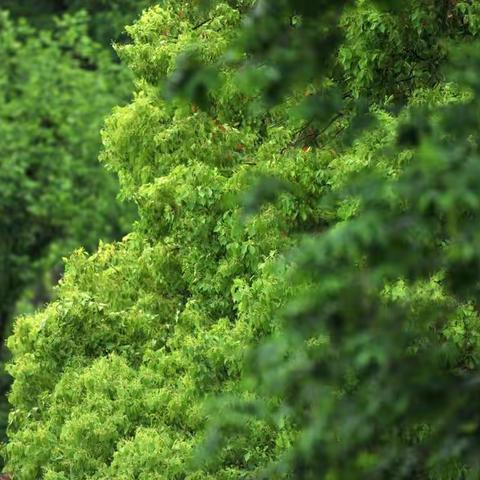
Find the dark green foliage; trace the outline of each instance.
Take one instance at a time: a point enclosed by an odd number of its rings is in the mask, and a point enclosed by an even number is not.
[[[10,11],[13,18],[24,18],[37,27],[49,30],[54,25],[55,17],[60,17],[66,13],[73,14],[80,11],[88,12],[88,25],[90,36],[97,41],[107,45],[121,38],[125,26],[131,23],[142,11],[153,3],[151,0],[33,0],[2,0],[0,7],[5,10]]]
[[[136,96],[128,106],[115,110],[105,129],[103,161],[120,175],[123,195],[136,201],[141,219],[123,241],[103,245],[91,258],[79,250],[69,261],[55,301],[39,314],[19,318],[9,343],[15,357],[10,369],[14,377],[8,467],[20,480],[131,479],[395,479],[448,480],[479,477],[478,440],[480,421],[477,408],[480,343],[479,288],[480,152],[476,138],[480,125],[480,47],[476,37],[480,13],[476,2],[415,0],[404,2],[301,2],[284,0],[188,2],[165,0],[127,29],[133,41],[118,50],[136,76]]]
[[[127,75],[110,61],[110,57],[86,36],[84,17],[67,18],[59,23],[55,31],[37,31],[23,24],[18,26],[10,21],[7,14],[1,13],[1,65],[0,130],[3,141],[0,150],[2,166],[0,177],[1,189],[0,217],[2,321],[7,317],[22,289],[31,279],[35,262],[45,256],[50,245],[55,242],[60,254],[65,253],[73,246],[78,245],[94,248],[99,238],[117,237],[123,229],[120,210],[115,201],[116,182],[98,166],[97,158],[103,117],[125,94],[129,84]]]
[[[265,471],[265,478],[333,479],[394,478],[477,478],[480,472],[477,446],[480,424],[476,408],[479,350],[478,338],[479,318],[476,311],[479,279],[478,234],[480,198],[478,145],[474,139],[480,127],[477,114],[480,102],[478,43],[468,44],[469,37],[477,33],[468,29],[461,6],[451,4],[439,13],[424,2],[411,17],[424,13],[434,34],[422,32],[439,43],[446,28],[457,42],[461,31],[465,47],[456,49],[452,78],[460,94],[452,105],[442,106],[421,103],[422,107],[407,105],[400,116],[397,145],[385,143],[385,153],[392,163],[408,153],[408,164],[399,175],[388,178],[376,168],[363,168],[361,174],[345,180],[345,187],[323,202],[322,207],[334,212],[346,197],[356,201],[355,214],[324,233],[304,239],[296,250],[289,283],[308,286],[283,313],[285,329],[257,352],[252,364],[257,393],[280,400],[270,414],[273,421],[292,422],[298,433],[294,447]],[[403,79],[392,67],[363,64],[348,83],[363,84],[368,97],[396,95]],[[346,49],[355,47],[357,56],[366,37],[351,44],[357,28],[363,33],[373,17],[380,27],[370,41],[379,42],[379,32],[391,34],[396,28],[388,23],[388,14],[362,7],[347,15],[358,23],[349,31],[340,56],[343,61]],[[424,52],[425,58],[405,59],[411,65],[424,63],[431,55],[433,65],[425,67],[425,85],[437,90],[450,43],[439,54]],[[228,445],[236,435],[243,435],[244,415],[233,437],[231,423],[217,423],[216,435],[222,431],[223,445]],[[398,43],[387,41],[385,58],[397,67],[402,63],[387,51],[392,47],[398,50]],[[414,73],[402,95],[419,89]],[[408,20],[397,12],[402,36],[409,30]],[[371,44],[365,50],[365,58],[375,59],[377,54]],[[423,42],[407,37],[411,49]],[[394,73],[397,80],[385,76]],[[354,89],[355,96],[364,92]]]

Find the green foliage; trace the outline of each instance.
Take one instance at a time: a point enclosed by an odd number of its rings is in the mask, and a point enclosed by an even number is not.
[[[9,10],[14,19],[25,18],[31,24],[42,29],[51,29],[54,24],[56,17],[60,17],[65,14],[72,14],[82,11],[88,13],[88,23],[89,35],[95,40],[105,45],[109,45],[115,40],[120,38],[125,25],[129,24],[146,8],[152,4],[152,0],[44,0],[40,2],[36,0],[3,0],[1,5],[4,10]]]
[[[8,312],[22,288],[32,277],[32,264],[43,256],[51,243],[67,242],[60,249],[60,255],[79,243],[93,249],[100,238],[113,238],[123,230],[120,208],[115,204],[116,182],[96,165],[103,117],[125,94],[129,84],[127,76],[111,62],[110,57],[86,36],[84,16],[66,18],[58,24],[56,31],[36,31],[24,24],[14,25],[4,12],[1,18],[1,66],[0,129],[3,140],[0,150],[2,196],[0,206],[2,309]]]
[[[116,200],[118,185],[116,180],[101,168],[97,158],[100,145],[100,131],[104,117],[114,105],[127,99],[131,82],[129,74],[113,62],[110,54],[90,39],[87,33],[87,17],[83,14],[63,17],[52,30],[35,30],[23,22],[14,23],[6,12],[0,12],[0,135],[2,139],[0,148],[0,338],[2,342],[17,303],[27,288],[34,288],[32,302],[38,305],[48,300],[49,294],[43,291],[43,275],[57,277],[61,257],[81,245],[94,250],[100,238],[108,240],[120,237],[128,226],[130,215]],[[9,387],[6,379],[2,379],[2,393]]]
[[[141,13],[145,9],[154,3],[153,0],[69,0],[66,3],[67,12],[75,12],[83,10],[87,11],[91,19],[90,24],[90,29],[92,37],[96,40],[106,44],[111,44],[111,42],[120,38],[123,34],[125,25],[132,23]]]
[[[478,152],[479,67],[476,8],[468,2],[434,1],[368,2],[226,1],[197,3],[168,0],[148,11],[128,31],[134,41],[118,50],[135,74],[137,91],[131,104],[115,110],[104,131],[102,161],[119,174],[123,196],[137,202],[140,217],[131,234],[118,243],[105,244],[91,257],[80,249],[68,261],[57,299],[39,314],[19,318],[9,344],[15,359],[9,367],[14,379],[7,460],[17,479],[237,479],[246,478],[305,479],[449,479],[478,477],[478,397],[479,321],[477,310],[479,257],[478,214],[480,203]]]
[[[343,17],[342,24],[346,34],[345,42],[340,49],[339,58],[346,84],[354,96],[361,96],[380,101],[389,96],[397,102],[404,101],[419,87],[433,87],[442,79],[441,68],[445,60],[447,40],[457,39],[461,40],[475,33],[477,29],[472,29],[466,24],[465,13],[459,8],[453,8],[451,1],[439,2],[422,1],[407,1],[405,6],[398,10],[385,10],[380,7],[372,8],[372,2],[361,1]]]

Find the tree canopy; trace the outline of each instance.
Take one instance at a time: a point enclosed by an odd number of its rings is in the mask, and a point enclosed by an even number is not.
[[[232,0],[201,2],[166,0],[146,11],[127,31],[132,41],[116,48],[136,79],[133,101],[111,114],[103,134],[102,162],[119,176],[123,196],[137,203],[139,219],[124,240],[103,244],[93,256],[80,249],[69,259],[54,302],[35,315],[19,317],[8,344],[13,353],[9,443],[6,448],[7,467],[19,480],[200,479],[454,479],[479,477],[477,407],[479,364],[479,151],[480,53],[478,38],[480,7],[477,2],[445,0],[373,1]]]

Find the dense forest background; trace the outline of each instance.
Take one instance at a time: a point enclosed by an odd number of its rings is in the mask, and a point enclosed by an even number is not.
[[[4,446],[5,470],[20,480],[96,480],[373,479],[466,480],[480,477],[479,449],[480,261],[480,42],[480,2],[473,0],[317,0],[216,0],[4,2],[0,15],[0,324],[11,355],[2,391],[10,390],[4,412],[8,440]]]

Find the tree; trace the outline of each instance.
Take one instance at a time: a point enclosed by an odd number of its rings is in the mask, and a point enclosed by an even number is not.
[[[114,112],[105,129],[103,161],[119,173],[123,195],[136,201],[140,217],[131,234],[120,242],[103,245],[92,257],[79,250],[69,261],[55,301],[42,312],[19,319],[9,343],[14,355],[8,467],[20,479],[142,478],[195,479],[281,478],[310,479],[402,478],[441,479],[478,476],[477,430],[478,320],[476,309],[478,258],[476,224],[480,193],[477,186],[478,70],[476,5],[464,2],[407,2],[348,2],[248,1],[210,2],[209,7],[168,0],[146,12],[129,31],[134,42],[119,49],[135,75],[137,92],[131,104]],[[458,46],[460,54],[450,55],[449,43]],[[453,65],[449,79],[443,74],[447,64]]]

